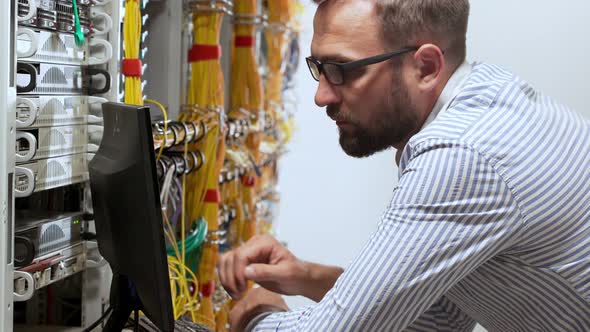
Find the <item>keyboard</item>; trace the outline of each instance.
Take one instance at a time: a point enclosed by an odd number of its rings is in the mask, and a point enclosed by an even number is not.
[[[180,319],[175,321],[175,325],[174,330],[176,332],[216,332],[207,326],[192,322],[187,320]],[[139,321],[139,332],[161,332],[148,318],[144,316],[140,316]],[[134,324],[133,318],[129,318],[129,325],[133,326]],[[129,329],[128,327],[127,331],[133,331],[133,327]]]
[[[208,326],[192,322],[185,320],[180,319],[175,321],[175,332],[214,332],[214,330],[210,329]]]

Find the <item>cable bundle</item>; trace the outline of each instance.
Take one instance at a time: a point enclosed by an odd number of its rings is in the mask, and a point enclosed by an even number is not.
[[[188,53],[189,76],[186,102],[179,117],[185,127],[196,132],[198,127],[202,135],[200,140],[185,139],[190,131],[175,128],[173,123],[164,125],[157,138],[159,159],[163,149],[167,149],[162,159],[186,160],[184,166],[164,167],[163,192],[163,208],[172,196],[172,210],[164,214],[165,226],[175,318],[185,317],[219,331],[226,331],[230,302],[217,281],[216,268],[218,251],[237,246],[257,233],[270,231],[278,196],[275,189],[277,182],[277,160],[291,128],[284,120],[283,87],[286,53],[291,37],[294,0],[267,0],[268,27],[264,34],[267,45],[267,76],[263,84],[257,63],[255,46],[257,25],[262,23],[262,17],[257,15],[257,0],[241,0],[236,3],[232,52],[230,103],[227,119],[224,114],[224,80],[220,66],[221,48],[219,44],[222,20],[228,12],[228,0],[189,0],[187,4],[191,11],[192,45]],[[191,155],[200,155],[200,169],[183,174],[179,169],[191,169],[189,161]],[[180,175],[178,179],[171,178]]]
[[[199,280],[194,272],[197,262],[189,259],[191,255],[195,257],[204,240],[207,229],[207,222],[201,221],[189,236],[185,237],[186,213],[186,173],[182,177],[180,188],[181,192],[179,196],[180,205],[173,208],[174,212],[180,211],[180,242],[176,238],[177,228],[172,223],[176,223],[177,217],[173,216],[171,223],[169,218],[168,207],[173,186],[174,178],[176,174],[176,169],[170,166],[165,173],[160,196],[162,204],[165,238],[168,244],[167,251],[174,318],[178,319],[188,313],[195,321],[197,318],[195,313],[198,309],[200,304],[197,290],[199,286]],[[154,100],[146,99],[147,102],[153,103],[160,107],[165,117],[165,124],[163,141],[160,145],[157,159],[159,160],[167,138],[167,114],[163,105]],[[188,140],[184,140],[184,158],[187,158],[187,148]]]
[[[251,115],[256,119],[262,107],[262,82],[258,70],[258,65],[256,60],[255,45],[255,38],[256,26],[261,22],[260,18],[257,14],[257,0],[239,0],[235,6],[234,33],[234,39],[232,51],[231,82],[231,105],[229,116],[234,119],[247,117]],[[246,110],[242,113],[240,110]]]
[[[141,84],[142,64],[139,58],[139,52],[141,40],[141,31],[142,27],[140,5],[139,0],[126,0],[125,4],[124,31],[124,58],[122,64],[122,72],[125,76],[125,103],[136,105],[143,105],[143,100]]]
[[[171,244],[167,247],[168,254],[168,265],[170,273],[170,281],[174,315],[175,320],[188,313],[194,321],[198,318],[195,313],[199,306],[199,302],[197,290],[199,286],[199,280],[187,262],[187,255],[199,250],[201,244],[204,238],[202,234],[204,229],[206,233],[206,223],[194,231],[186,240],[184,234],[184,228],[181,232],[181,241],[176,241],[175,231],[169,220],[167,215],[163,213],[165,224],[165,233],[167,241]],[[184,215],[181,221],[184,225]]]
[[[192,5],[193,45],[187,57],[190,64],[190,76],[187,97],[187,104],[180,117],[181,121],[190,121],[194,122],[205,121],[209,129],[207,134],[202,142],[187,146],[189,151],[201,150],[205,156],[205,165],[200,173],[188,176],[187,184],[190,189],[186,200],[190,208],[187,212],[190,220],[196,220],[200,217],[204,217],[208,225],[209,234],[203,248],[197,274],[200,281],[199,290],[201,297],[200,305],[197,312],[191,314],[196,322],[207,325],[213,329],[217,326],[212,296],[214,292],[216,283],[215,268],[217,260],[219,242],[218,237],[218,217],[220,198],[218,179],[223,163],[225,151],[224,142],[225,131],[223,110],[224,100],[224,81],[220,65],[221,49],[219,42],[222,21],[225,11],[217,6],[224,1],[194,1]]]
[[[257,25],[261,23],[261,18],[257,13],[257,0],[240,0],[235,7],[234,34],[234,43],[232,55],[231,106],[230,119],[235,120],[244,119],[251,123],[249,133],[245,144],[239,145],[235,149],[248,149],[254,163],[258,163],[260,158],[259,149],[262,138],[262,131],[264,124],[264,118],[261,112],[263,101],[262,81],[258,69],[255,50],[255,35]],[[233,229],[238,232],[238,239],[246,241],[256,233],[256,214],[255,205],[256,197],[253,185],[245,186],[236,189],[240,194],[234,198],[240,200],[233,204],[247,206],[247,220],[239,220],[239,225]],[[254,170],[243,176],[251,180],[255,178]]]
[[[256,173],[250,173],[248,177],[244,179],[244,183],[248,183],[252,187],[244,186],[243,191],[244,199],[247,203],[247,209],[258,213],[256,204],[264,201],[271,191],[269,188],[277,184],[275,175],[277,152],[281,146],[281,137],[289,137],[291,126],[284,126],[283,88],[285,55],[289,40],[295,1],[291,0],[269,0],[264,2],[266,11],[266,23],[264,33],[264,39],[266,43],[266,73],[264,83],[264,103],[265,119],[262,138],[261,136],[256,142],[248,141],[249,148],[255,143],[257,147],[253,154],[256,167]],[[246,240],[255,233],[268,233],[270,229],[270,222],[255,216],[257,222],[256,227],[249,225],[244,228],[243,239]],[[263,160],[268,159],[269,154],[273,156],[274,163],[264,163]]]
[[[265,92],[266,97],[265,104],[265,108],[271,112],[271,117],[274,121],[275,110],[282,104],[282,90],[283,82],[282,69],[285,51],[288,40],[288,26],[291,20],[292,1],[288,0],[269,0],[267,4],[268,26],[265,32],[265,36],[268,48],[267,59],[268,73]]]
[[[199,307],[198,294],[195,290],[199,284],[198,279],[192,271],[185,264],[185,247],[184,230],[181,231],[181,246],[176,239],[176,231],[170,223],[167,212],[163,210],[164,230],[167,241],[171,244],[168,254],[168,260],[174,316],[176,320],[186,312],[192,312]],[[141,85],[142,63],[139,57],[141,39],[142,23],[140,5],[139,0],[126,0],[125,4],[124,31],[124,58],[122,64],[122,72],[125,76],[125,103],[137,105],[144,105]],[[164,134],[163,138],[155,137],[155,140],[161,140],[157,155],[157,161],[161,157],[165,143],[168,138],[167,113],[163,105],[156,100],[145,100],[156,105],[161,109],[164,116]],[[173,174],[172,169],[170,169],[162,186],[163,200],[162,206],[165,207]],[[178,211],[184,211],[184,197],[181,197],[182,205]],[[184,213],[182,213],[182,225],[184,225]],[[181,188],[184,196],[185,183]]]
[[[196,264],[194,261],[193,270],[187,266],[186,254],[198,251],[204,238],[203,229],[206,234],[206,224],[195,230],[193,234],[185,240],[185,196],[186,181],[183,177],[181,188],[182,192],[181,196],[182,206],[177,209],[182,213],[181,224],[181,241],[176,240],[176,230],[171,224],[167,213],[163,210],[164,228],[165,236],[170,245],[168,249],[168,261],[174,316],[176,320],[188,312],[196,319],[195,313],[199,306],[198,292],[199,280],[193,271]],[[142,65],[139,55],[141,40],[142,22],[140,6],[140,0],[126,0],[125,5],[124,30],[124,49],[125,57],[122,63],[122,72],[125,76],[125,103],[136,105],[144,105],[141,85]],[[162,104],[154,100],[146,99],[147,102],[157,105],[162,111],[164,118],[164,137],[153,137],[156,141],[160,140],[156,159],[159,160],[168,139],[168,125],[167,112]],[[166,207],[174,169],[169,169],[162,186],[162,206]]]

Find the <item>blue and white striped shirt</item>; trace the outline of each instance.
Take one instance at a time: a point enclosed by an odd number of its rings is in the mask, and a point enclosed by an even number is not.
[[[490,331],[590,331],[590,122],[540,93],[516,76],[493,65],[476,64],[445,108],[431,123],[409,141],[402,153],[400,164],[402,175],[375,233],[320,303],[288,312],[269,315],[256,326],[255,331],[471,331],[477,321]]]

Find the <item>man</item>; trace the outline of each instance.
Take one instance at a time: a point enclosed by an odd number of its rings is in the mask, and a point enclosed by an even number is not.
[[[341,148],[350,156],[363,157],[391,147],[396,148],[401,177],[377,230],[346,270],[301,261],[270,236],[257,236],[240,248],[222,256],[218,265],[222,284],[238,302],[230,314],[233,330],[281,331],[472,331],[477,321],[490,331],[590,331],[590,122],[538,92],[519,78],[494,65],[465,63],[465,39],[469,10],[468,0],[328,0],[320,3],[315,17],[311,56],[307,61],[314,78],[320,81],[315,100],[339,126]],[[319,302],[314,305],[290,311],[277,293],[302,295]],[[248,279],[264,287],[251,290],[242,298]]]

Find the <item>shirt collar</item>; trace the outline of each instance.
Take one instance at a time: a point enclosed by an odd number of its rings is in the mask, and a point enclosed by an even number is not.
[[[449,79],[431,112],[427,118],[421,129],[422,130],[428,126],[438,115],[442,111],[447,109],[455,96],[460,92],[459,90],[463,85],[468,76],[472,69],[472,65],[467,62],[463,62],[455,71]]]
[[[445,86],[433,108],[420,130],[421,131],[433,122],[440,112],[447,109],[454,98],[460,91],[460,89],[464,84],[467,79],[470,72],[472,71],[473,65],[465,61],[459,66],[451,76]],[[397,151],[395,161],[399,168],[399,163],[403,150],[403,149]],[[401,178],[401,167],[399,173]]]

